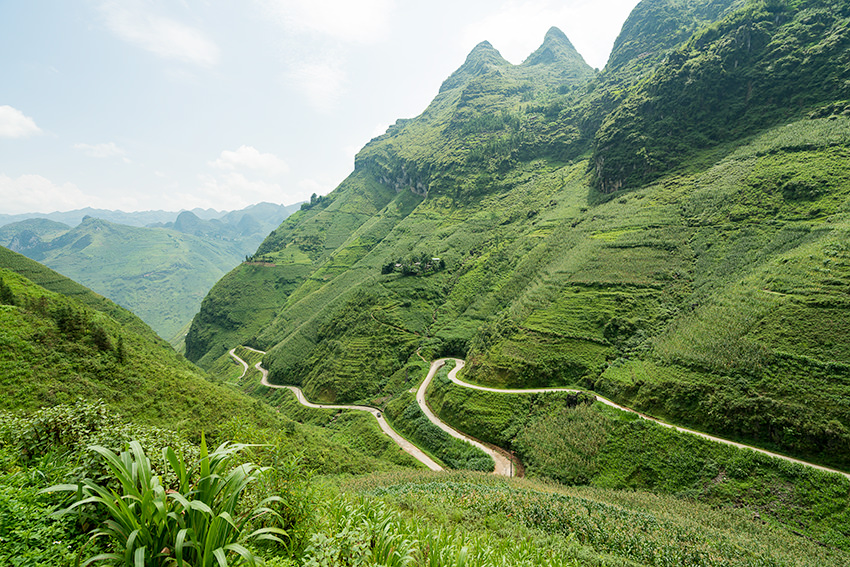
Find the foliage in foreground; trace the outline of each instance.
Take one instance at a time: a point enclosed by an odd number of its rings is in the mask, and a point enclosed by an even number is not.
[[[102,527],[95,531],[91,539],[103,537],[109,540],[114,551],[89,558],[84,564],[100,561],[118,562],[126,566],[155,565],[172,558],[180,566],[187,565],[206,567],[257,563],[255,555],[238,541],[248,521],[267,514],[279,517],[267,504],[281,499],[273,496],[261,502],[259,507],[247,512],[239,508],[240,497],[249,484],[256,481],[262,470],[251,464],[232,465],[232,457],[244,447],[224,443],[210,453],[202,436],[199,461],[190,467],[170,446],[162,451],[177,481],[174,489],[168,488],[154,469],[138,441],[131,441],[128,451],[122,451],[120,456],[103,447],[94,446],[90,449],[99,454],[120,486],[120,491],[85,478],[81,484],[63,484],[50,487],[45,490],[77,493],[77,500],[60,514],[66,514],[88,505],[105,508],[109,518]],[[282,543],[283,530],[276,527],[262,527],[250,533],[245,539],[268,539]]]

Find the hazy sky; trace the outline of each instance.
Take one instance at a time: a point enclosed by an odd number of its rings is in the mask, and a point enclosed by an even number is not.
[[[290,204],[331,190],[352,171],[355,152],[397,120],[419,115],[477,42],[488,40],[512,63],[519,63],[539,46],[549,26],[561,28],[592,67],[603,68],[617,34],[636,0],[7,0],[0,5],[0,213],[64,211],[88,206],[129,211],[202,207],[233,209],[262,201]]]

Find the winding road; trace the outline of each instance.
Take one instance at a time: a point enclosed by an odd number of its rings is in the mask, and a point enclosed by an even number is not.
[[[714,436],[698,431],[670,424],[627,407],[619,405],[612,401],[599,395],[595,395],[596,401],[625,412],[632,413],[645,420],[654,422],[659,425],[679,432],[688,433],[708,440],[742,449],[748,449],[766,455],[819,470],[839,474],[850,479],[850,473],[845,472],[797,459],[781,454]],[[456,377],[456,370],[447,376],[455,384],[467,388],[496,393],[515,394],[525,394],[557,392],[588,393],[582,390],[567,388],[512,389],[500,389],[482,386],[462,381]],[[458,361],[462,367],[464,361]]]
[[[268,380],[268,372],[259,362],[254,366],[262,374],[261,384],[266,387],[278,389],[289,389],[294,393],[299,403],[307,407],[321,409],[348,410],[364,411],[372,414],[376,419],[383,432],[391,438],[406,452],[421,462],[430,469],[436,471],[444,469],[421,450],[399,434],[390,426],[379,409],[367,406],[353,405],[339,405],[315,404],[307,400],[302,390],[295,386],[271,384]],[[243,366],[243,372],[240,378],[244,377],[249,368],[248,363],[235,354],[235,349],[230,349],[229,354]],[[243,347],[256,353],[265,354],[264,352],[248,347]]]
[[[450,435],[473,445],[489,455],[495,463],[494,474],[508,476],[513,476],[513,468],[509,456],[502,450],[497,450],[478,441],[453,428],[438,418],[432,411],[428,405],[425,398],[426,392],[436,373],[450,360],[455,360],[456,366],[447,374],[453,382],[460,383],[455,374],[465,365],[464,360],[443,358],[432,362],[428,374],[416,392],[416,399],[420,408],[432,423]]]
[[[456,377],[465,364],[461,359],[442,358],[432,362],[428,374],[416,392],[417,402],[424,414],[438,427],[454,437],[474,445],[493,458],[495,465],[494,474],[512,476],[514,471],[510,456],[506,451],[488,446],[458,431],[438,418],[431,410],[426,401],[426,392],[438,370],[450,360],[454,361],[456,365],[448,374],[448,379],[458,386],[483,391],[506,394],[527,394],[557,392],[588,393],[583,390],[567,388],[505,389],[488,387],[465,382]],[[414,445],[405,439],[391,428],[378,409],[366,406],[313,404],[306,399],[302,391],[298,387],[276,385],[268,382],[268,371],[258,363],[254,366],[262,375],[261,384],[271,388],[287,388],[294,392],[299,402],[308,407],[317,408],[367,411],[375,416],[384,432],[388,435],[403,449],[432,470],[442,470],[441,466],[436,463]],[[640,418],[677,431],[694,435],[708,440],[742,449],[748,449],[769,456],[822,471],[839,474],[850,480],[850,473],[837,470],[744,444],[725,439],[694,430],[673,425],[618,404],[599,395],[594,395],[597,401],[619,410],[635,414]],[[228,353],[243,366],[242,379],[249,368],[249,364],[235,354],[235,349],[231,349]],[[257,353],[264,354],[264,352],[248,347],[242,347]]]

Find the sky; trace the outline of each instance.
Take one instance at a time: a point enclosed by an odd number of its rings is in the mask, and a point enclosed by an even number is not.
[[[0,10],[0,214],[64,211],[89,207],[128,211],[206,208],[233,210],[264,201],[288,205],[330,192],[352,171],[356,152],[398,119],[415,117],[424,110],[446,78],[460,66],[475,45],[487,39],[510,63],[519,64],[539,46],[550,26],[561,28],[591,67],[602,69],[623,23],[638,0],[194,0],[2,0]]]

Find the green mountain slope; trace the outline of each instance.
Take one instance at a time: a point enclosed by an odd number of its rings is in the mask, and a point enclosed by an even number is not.
[[[317,426],[296,424],[268,405],[223,385],[224,372],[215,381],[172,349],[135,315],[96,293],[34,261],[0,247],[0,412],[6,425],[9,411],[19,416],[31,416],[37,409],[65,404],[69,416],[73,416],[75,405],[81,413],[75,419],[85,420],[86,408],[101,401],[109,411],[121,415],[130,428],[137,426],[171,430],[196,440],[203,431],[212,439],[231,439],[235,436],[248,436],[248,440],[273,436],[277,446],[300,458],[307,468],[326,473],[385,470],[411,464],[411,459],[384,439],[375,421],[357,421],[360,428],[357,442],[320,422]],[[0,438],[0,451],[8,440]],[[79,428],[95,426],[87,422]]]
[[[145,227],[128,226],[90,217],[74,228],[45,219],[30,219],[0,227],[0,244],[46,264],[134,311],[163,337],[177,343],[182,337],[177,335],[183,331],[199,308],[201,300],[215,282],[247,255],[254,251],[264,237],[297,207],[261,203],[239,211],[233,211],[218,218],[204,220],[188,210],[180,213],[174,221]]]
[[[34,245],[36,246],[45,240],[51,240],[67,232],[71,227],[62,223],[42,218],[35,218],[13,223],[0,227],[0,242],[5,243],[7,247],[12,249],[19,248],[27,248]]]
[[[0,264],[3,282],[10,292],[1,308],[3,341],[2,368],[3,409],[25,411],[62,403],[73,403],[79,398],[104,400],[113,408],[139,422],[192,431],[213,430],[222,413],[248,415],[255,410],[248,399],[228,392],[206,381],[195,367],[180,357],[133,314],[78,284],[27,258],[5,249],[0,249]]]
[[[230,345],[244,341],[264,350],[273,380],[301,384],[310,397],[329,401],[384,400],[409,389],[409,362],[413,356],[456,355],[468,358],[467,378],[490,384],[519,387],[568,384],[593,389],[660,417],[841,467],[850,467],[849,375],[845,249],[848,212],[848,130],[842,64],[825,69],[825,52],[833,62],[846,58],[847,3],[740,3],[644,2],[632,13],[606,71],[595,77],[557,30],[548,33],[543,47],[520,66],[508,65],[488,43],[478,45],[421,116],[398,123],[358,153],[353,175],[336,190],[287,220],[258,248],[262,262],[241,265],[211,290],[187,337],[187,356],[207,366]],[[734,104],[741,82],[752,79],[764,95],[739,107]],[[424,269],[437,257],[446,269]],[[693,77],[673,70],[697,68]],[[800,60],[791,73],[787,57]]]
[[[137,313],[163,337],[172,338],[196,312],[204,293],[241,258],[241,250],[234,243],[201,238],[163,229],[130,227],[88,217],[80,225],[49,241],[31,240],[25,243],[18,239],[10,244],[23,244],[17,250],[86,285]]]
[[[607,193],[625,187],[635,187],[684,163],[699,151],[727,141],[745,138],[767,127],[802,117],[814,108],[850,98],[849,5],[844,1],[819,0],[803,2],[750,2],[712,25],[704,27],[670,53],[646,80],[640,84],[604,122],[594,141],[595,178],[600,189]]]

